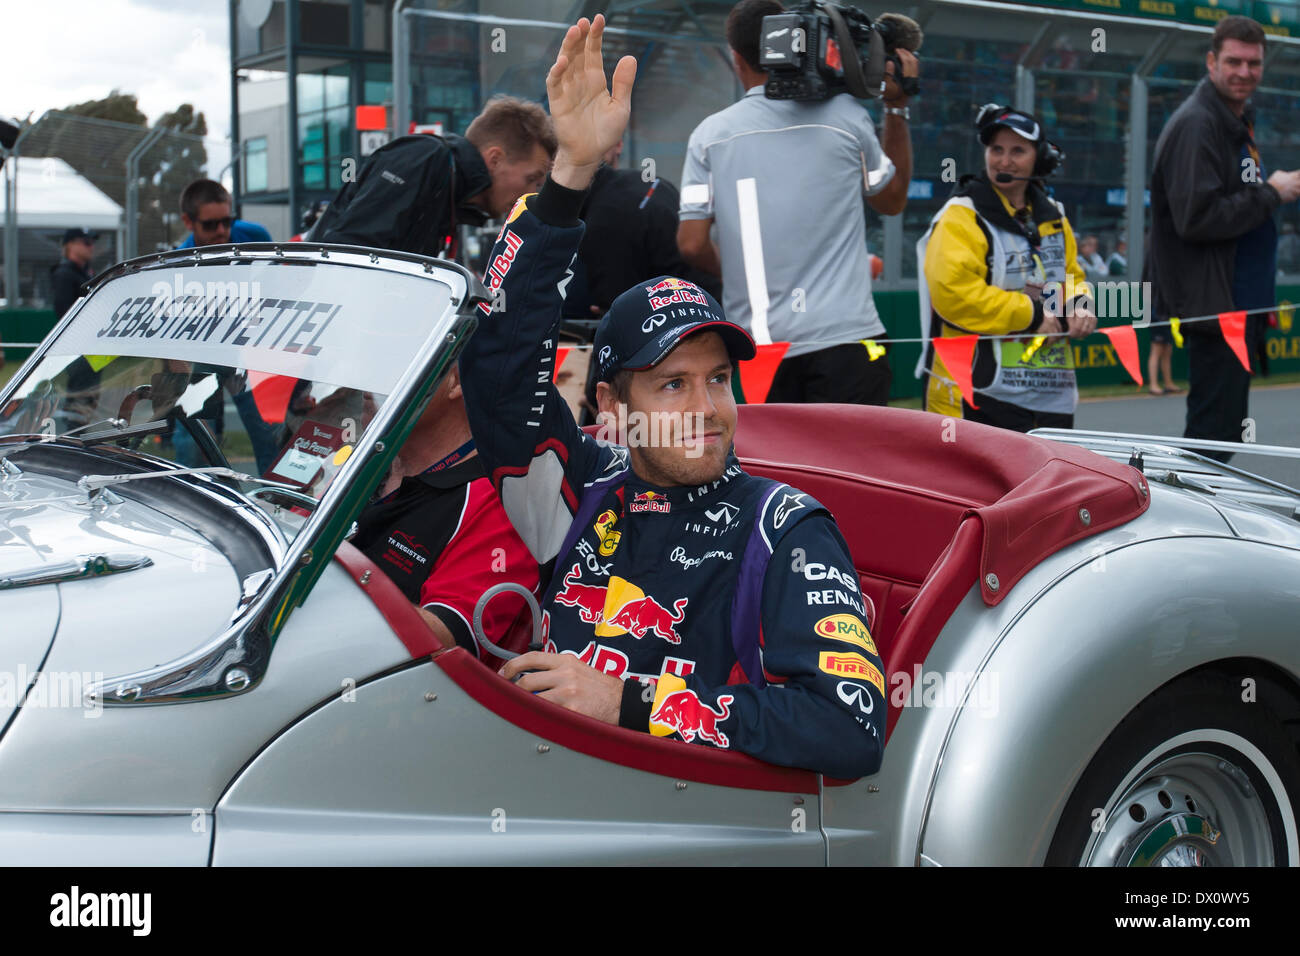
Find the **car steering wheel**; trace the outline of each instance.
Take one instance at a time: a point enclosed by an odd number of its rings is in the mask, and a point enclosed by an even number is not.
[[[152,386],[148,384],[141,384],[130,390],[124,397],[119,405],[116,418],[124,420],[129,426],[134,409],[141,399],[152,399]]]
[[[519,584],[512,582],[502,582],[486,590],[481,596],[476,604],[473,615],[473,635],[477,644],[487,652],[504,660],[509,660],[521,655],[500,647],[488,639],[482,625],[483,613],[491,600],[502,593],[511,592],[519,594],[524,600],[530,611],[532,623],[532,640],[528,647],[529,651],[542,651],[541,634],[542,620],[539,605],[531,591]]]

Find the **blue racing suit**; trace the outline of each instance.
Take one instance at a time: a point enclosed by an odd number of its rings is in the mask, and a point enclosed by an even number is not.
[[[883,664],[870,634],[852,559],[834,520],[816,500],[786,484],[748,475],[731,455],[722,476],[702,487],[661,487],[636,477],[628,449],[583,434],[552,382],[557,328],[583,228],[576,215],[583,194],[547,181],[542,192],[520,199],[498,237],[484,281],[505,293],[501,311],[480,305],[479,326],[460,359],[463,394],[477,448],[515,528],[538,562],[554,569],[542,603],[546,650],[570,654],[625,681],[619,724],[655,734],[744,752],[769,762],[851,779],[876,772],[882,759],[886,714]]]

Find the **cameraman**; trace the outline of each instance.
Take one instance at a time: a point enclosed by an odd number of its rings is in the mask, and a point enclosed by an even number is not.
[[[688,264],[722,277],[725,313],[761,341],[793,342],[778,369],[767,399],[771,402],[832,402],[885,405],[892,377],[883,350],[864,348],[863,340],[886,336],[871,295],[871,264],[865,238],[865,212],[860,195],[881,215],[903,212],[912,168],[906,96],[895,81],[892,61],[887,67],[883,153],[869,114],[847,93],[816,102],[767,99],[763,93],[768,74],[759,68],[763,17],[784,12],[775,0],[742,0],[729,13],[725,31],[736,71],[746,90],[743,100],[705,119],[691,134],[684,168],[678,244]],[[906,77],[917,76],[917,59],[901,47],[896,51]],[[709,237],[716,218],[718,246]]]

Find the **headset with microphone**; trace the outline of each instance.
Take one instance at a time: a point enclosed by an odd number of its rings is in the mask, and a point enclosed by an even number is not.
[[[995,181],[1003,184],[1018,180],[1028,181],[1044,179],[1054,173],[1062,164],[1066,155],[1059,146],[1047,140],[1037,119],[1030,114],[1005,106],[991,103],[983,106],[978,113],[975,123],[981,143],[987,147],[998,127],[1006,127],[1034,143],[1036,152],[1034,167],[1029,177],[1017,177],[1007,173],[997,173]]]

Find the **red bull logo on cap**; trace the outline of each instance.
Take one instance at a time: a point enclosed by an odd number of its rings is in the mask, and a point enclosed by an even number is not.
[[[698,286],[693,283],[678,278],[668,277],[652,285],[646,287],[646,291],[651,294],[669,290],[688,289],[686,290],[700,291]]]
[[[668,692],[657,702],[650,719],[652,735],[663,736],[676,731],[688,744],[698,739],[721,748],[729,748],[729,737],[718,728],[718,724],[731,716],[729,707],[734,701],[734,695],[722,695],[716,699],[716,710],[687,688]],[[660,680],[661,686],[673,679],[667,677]],[[685,684],[677,678],[674,683]]]
[[[676,289],[671,295],[661,296],[651,295],[649,299],[650,309],[659,310],[675,304],[690,303],[701,305],[708,305],[708,301],[704,293],[691,291],[687,289]]]
[[[665,494],[652,491],[637,493],[629,507],[630,511],[636,513],[646,512],[665,513],[670,513],[671,503]]]

